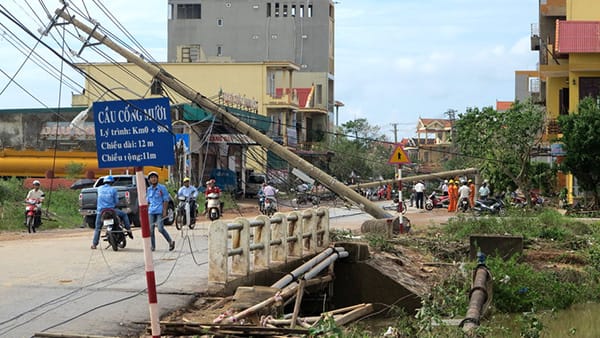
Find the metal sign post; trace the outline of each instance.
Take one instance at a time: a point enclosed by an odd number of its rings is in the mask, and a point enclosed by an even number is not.
[[[151,248],[151,238],[146,191],[145,176],[143,170],[143,165],[157,166],[170,165],[174,164],[173,137],[171,130],[171,112],[168,98],[155,98],[140,100],[96,102],[93,104],[98,162],[98,168],[109,168],[135,166],[140,220],[143,240],[144,260],[148,294],[151,329],[153,337],[160,337],[160,331],[159,314],[154,267]]]
[[[399,200],[397,211],[401,214],[404,212],[403,207],[402,187],[402,166],[400,163],[398,166],[398,180],[399,192],[398,196]]]
[[[402,164],[407,164],[411,163],[411,162],[404,150],[401,144],[397,144],[393,152],[388,161],[389,164],[398,164],[398,183],[399,189],[398,197],[399,201],[397,211],[401,214],[406,210],[403,210],[402,185]]]

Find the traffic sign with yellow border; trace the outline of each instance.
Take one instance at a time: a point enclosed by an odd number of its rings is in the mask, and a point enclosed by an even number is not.
[[[399,144],[397,144],[391,156],[388,161],[389,164],[407,164],[411,163],[411,161],[408,157],[402,146]]]

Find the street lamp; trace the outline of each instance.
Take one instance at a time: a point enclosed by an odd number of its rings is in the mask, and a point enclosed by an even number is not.
[[[176,162],[174,170],[170,170],[170,180],[174,182],[181,182],[184,176],[190,176],[191,172],[190,153],[191,149],[191,135],[192,127],[187,121],[183,120],[177,120],[172,122],[172,127],[173,133],[175,128],[179,124],[183,125],[182,135],[185,135],[185,129],[187,128],[188,131],[187,136],[188,134],[187,145],[185,139],[184,141],[185,136],[181,137],[177,142],[175,146],[175,154]]]
[[[85,121],[89,112],[90,112],[93,107],[93,104],[90,104],[88,107],[76,115],[70,123],[69,126],[71,128],[83,129],[83,124]],[[114,90],[123,90],[127,91],[132,94],[139,96],[141,96],[134,92],[130,89],[125,87],[114,87],[116,88],[111,88],[104,91],[101,95],[97,97],[96,101],[100,99],[109,93],[114,93]]]
[[[344,103],[340,101],[336,100],[335,102],[334,100],[334,105],[336,112],[335,110],[336,118],[336,127],[340,126],[339,125],[339,107],[344,107]]]

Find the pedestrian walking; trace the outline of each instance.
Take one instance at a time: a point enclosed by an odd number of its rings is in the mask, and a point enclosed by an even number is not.
[[[152,171],[148,174],[148,178],[150,185],[147,189],[147,197],[149,218],[151,239],[151,248],[153,252],[155,249],[155,234],[154,232],[155,226],[158,226],[158,230],[169,244],[169,251],[172,251],[175,247],[175,241],[170,236],[164,226],[164,220],[167,216],[169,197],[166,187],[158,182],[158,172]]]

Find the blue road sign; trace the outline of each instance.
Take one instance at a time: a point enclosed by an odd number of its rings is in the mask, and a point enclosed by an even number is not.
[[[170,131],[171,125],[171,116],[168,98],[153,98],[140,100],[95,102],[93,106],[98,164],[98,168],[112,168],[134,166],[161,166],[174,164],[173,136]]]

